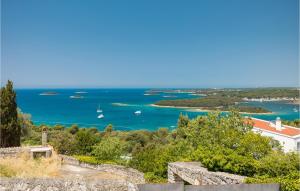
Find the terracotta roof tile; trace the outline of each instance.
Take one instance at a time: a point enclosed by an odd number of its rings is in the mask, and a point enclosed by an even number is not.
[[[293,136],[300,135],[300,129],[297,128],[284,125],[283,126],[282,124],[283,128],[282,130],[275,130],[277,129],[273,126],[270,125],[272,124],[268,121],[261,120],[259,119],[252,118],[248,118],[246,119],[247,123],[253,124],[253,127],[258,128],[264,130],[270,131],[275,133],[289,136]]]

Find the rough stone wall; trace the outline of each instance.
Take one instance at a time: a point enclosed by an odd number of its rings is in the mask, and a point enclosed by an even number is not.
[[[117,180],[104,180],[90,181],[88,182],[84,180],[77,179],[73,180],[59,179],[42,178],[34,179],[9,178],[8,178],[0,178],[0,190],[3,191],[136,191],[137,187],[131,183],[127,181]]]
[[[138,185],[139,191],[280,191],[280,185],[278,184],[240,184],[220,185],[207,185],[201,186],[197,185],[188,185],[172,183],[173,184],[148,184]]]
[[[22,147],[9,147],[5,148],[0,148],[0,158],[9,157],[15,157],[19,154],[25,151],[27,151],[27,149]]]
[[[238,184],[242,183],[245,177],[237,175],[221,172],[215,172],[209,171],[204,167],[202,166],[200,162],[175,162],[173,163],[169,163],[168,166],[168,181],[169,183],[173,183],[182,182],[183,180],[193,185],[209,185],[230,184]]]
[[[69,156],[63,155],[59,155],[62,160],[63,165],[64,164],[68,164],[78,166],[85,168],[88,168],[106,172],[109,172],[120,175],[121,176],[126,177],[127,180],[135,184],[141,184],[145,183],[144,174],[134,169],[119,165],[103,164],[95,165],[82,162],[81,162],[74,158]]]

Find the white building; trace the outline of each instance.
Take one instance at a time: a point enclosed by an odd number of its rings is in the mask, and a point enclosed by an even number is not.
[[[272,137],[275,140],[279,141],[280,143],[283,147],[284,152],[295,151],[300,151],[300,129],[295,127],[284,125],[281,124],[281,121],[279,117],[277,117],[276,121],[272,122],[255,118],[250,118],[253,123],[253,131],[256,132],[261,133],[261,135],[266,136]]]

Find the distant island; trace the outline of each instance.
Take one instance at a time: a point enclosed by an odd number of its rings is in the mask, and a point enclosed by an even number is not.
[[[252,89],[197,89],[175,90],[152,90],[149,92],[174,93],[191,93],[194,95],[199,95],[199,98],[183,99],[161,100],[153,104],[153,106],[172,107],[180,107],[196,109],[209,110],[215,110],[228,111],[233,108],[233,109],[237,109],[241,112],[250,113],[271,113],[271,111],[261,107],[249,106],[241,105],[241,103],[252,101],[286,101],[287,103],[294,102],[298,100],[299,94],[299,90],[291,88],[254,88]]]
[[[69,97],[72,99],[80,99],[84,98],[84,96],[78,95],[73,95]]]
[[[57,94],[59,93],[50,91],[48,92],[43,92],[38,95],[46,96],[50,96],[59,95]]]
[[[87,94],[89,92],[83,91],[78,91],[74,93],[78,94]]]

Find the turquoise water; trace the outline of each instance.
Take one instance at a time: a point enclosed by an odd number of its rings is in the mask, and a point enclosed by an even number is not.
[[[160,93],[162,94],[148,96],[144,95],[146,89],[57,89],[50,89],[59,94],[51,96],[43,96],[38,94],[49,90],[42,89],[17,89],[17,99],[18,105],[24,113],[31,113],[32,121],[36,124],[46,124],[50,125],[59,124],[67,126],[74,124],[84,127],[96,127],[101,131],[109,124],[113,124],[114,128],[120,130],[130,130],[143,129],[154,130],[163,127],[167,127],[171,129],[175,128],[179,114],[182,113],[187,114],[191,117],[208,114],[205,112],[192,112],[184,109],[170,108],[160,108],[149,105],[159,100],[166,99],[193,98],[193,95],[183,93],[169,94]],[[278,115],[283,119],[290,120],[299,118],[299,107],[297,113],[292,110],[298,106],[279,102],[252,102],[247,104],[262,106],[273,111],[275,114],[267,115],[252,115],[256,117],[269,120],[274,120]],[[71,99],[70,97],[79,91],[84,91],[88,93],[84,94],[77,94],[85,97],[82,99]],[[99,103],[105,117],[98,120],[96,111]],[[142,110],[142,115],[133,115],[136,110]],[[177,96],[175,97],[163,97],[168,95]]]

